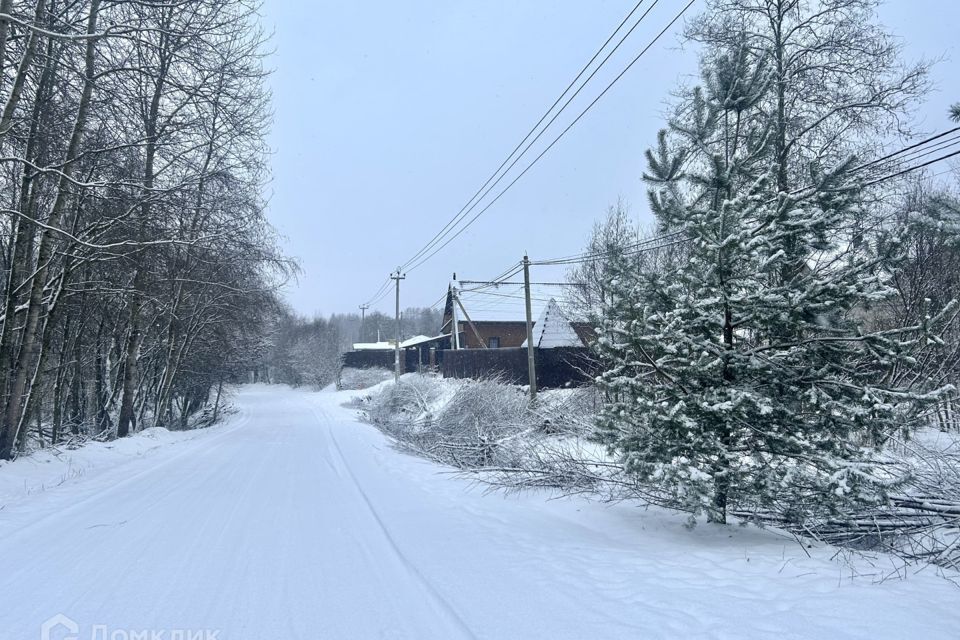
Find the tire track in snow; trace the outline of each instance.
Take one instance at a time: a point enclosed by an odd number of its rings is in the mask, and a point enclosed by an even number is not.
[[[368,512],[375,522],[388,547],[412,580],[420,585],[428,600],[433,604],[433,608],[445,618],[466,638],[476,640],[477,636],[470,629],[456,610],[401,549],[389,529],[351,469],[344,455],[341,447],[334,433],[330,417],[319,408],[313,405],[308,405],[311,412],[324,429],[324,433],[328,436],[333,447],[330,451],[334,454],[338,475],[341,468],[344,472],[342,476],[347,478],[361,498]]]

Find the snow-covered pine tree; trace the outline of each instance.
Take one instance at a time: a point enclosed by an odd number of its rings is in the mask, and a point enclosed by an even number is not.
[[[612,287],[614,294],[605,309],[599,348],[609,367],[600,380],[610,399],[599,420],[600,435],[641,483],[657,486],[673,506],[725,523],[729,508],[771,509],[800,521],[816,514],[841,515],[853,504],[881,502],[897,480],[870,446],[897,429],[937,394],[937,390],[887,386],[885,374],[903,358],[910,340],[917,339],[922,327],[865,334],[862,319],[876,302],[890,294],[872,244],[850,231],[859,212],[859,193],[850,174],[853,159],[828,170],[809,165],[807,187],[788,192],[778,191],[776,122],[765,100],[776,87],[774,61],[756,54],[758,43],[743,32],[720,51],[710,52],[704,65],[704,87],[691,90],[655,150],[647,153],[651,206],[664,232],[680,231],[689,241],[685,260],[660,273],[639,273],[622,260]]]

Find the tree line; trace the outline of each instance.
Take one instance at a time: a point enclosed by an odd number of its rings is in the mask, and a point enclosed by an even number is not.
[[[73,435],[124,436],[147,425],[184,426],[217,396],[223,382],[245,370],[268,348],[263,337],[276,305],[275,288],[291,271],[264,216],[263,186],[268,176],[264,140],[269,118],[269,97],[264,86],[264,36],[257,25],[256,4],[247,0],[177,0],[161,3],[126,0],[0,0],[0,167],[4,304],[0,319],[0,460],[12,457],[30,436],[51,443]]]
[[[355,343],[370,343],[391,341],[395,339],[397,328],[396,318],[377,311],[364,315],[350,313],[310,318],[301,317],[288,309],[283,309],[269,332],[269,348],[256,369],[256,378],[265,382],[322,388],[337,381],[340,373],[342,354],[351,349]],[[402,311],[400,320],[401,340],[420,335],[439,336],[442,319],[442,311],[430,308],[411,307]]]

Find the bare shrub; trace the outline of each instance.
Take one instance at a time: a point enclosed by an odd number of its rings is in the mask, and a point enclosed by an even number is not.
[[[340,372],[338,382],[338,389],[343,390],[361,390],[370,388],[388,380],[393,377],[394,373],[386,369],[378,368],[358,369],[345,367]]]
[[[530,463],[539,457],[535,450],[590,431],[590,417],[596,410],[595,392],[591,389],[549,391],[541,393],[535,406],[531,407],[525,393],[518,387],[496,379],[474,380],[443,380],[426,376],[410,375],[402,377],[399,385],[391,385],[365,403],[367,418],[396,440],[400,446],[419,454],[462,469],[509,468]],[[564,449],[557,444],[557,451]]]
[[[863,507],[842,513],[823,513],[801,521],[794,518],[789,505],[777,504],[763,506],[738,504],[735,513],[740,518],[765,526],[773,526],[792,534],[863,552],[883,552],[892,554],[906,563],[925,562],[960,571],[960,440],[946,433],[943,438],[933,443],[927,438],[888,441],[884,451],[888,456],[888,464],[907,480],[887,502],[881,505]]]
[[[418,429],[421,424],[431,424],[433,405],[440,399],[445,390],[442,379],[416,374],[409,374],[401,377],[399,383],[385,386],[380,392],[368,399],[366,410],[367,418],[395,438],[402,440],[406,439],[408,434]]]

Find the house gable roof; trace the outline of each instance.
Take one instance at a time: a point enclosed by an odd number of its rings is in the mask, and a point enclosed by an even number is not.
[[[533,334],[534,346],[538,348],[575,347],[583,346],[583,342],[569,319],[555,299],[550,299],[535,324]],[[528,342],[524,341],[523,346],[527,346]]]

